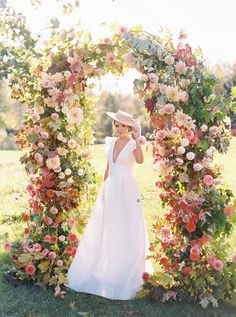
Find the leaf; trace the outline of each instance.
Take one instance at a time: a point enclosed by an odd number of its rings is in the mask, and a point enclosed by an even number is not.
[[[38,267],[41,271],[42,272],[46,272],[50,264],[50,261],[46,260],[44,261],[42,261],[38,266]]]

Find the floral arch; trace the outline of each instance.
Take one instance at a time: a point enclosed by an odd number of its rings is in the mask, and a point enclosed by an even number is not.
[[[204,65],[200,50],[192,51],[184,33],[180,34],[178,46],[174,45],[171,34],[153,35],[136,28],[128,30],[123,26],[109,38],[97,43],[93,43],[88,33],[72,30],[67,32],[54,33],[50,41],[30,61],[31,66],[29,72],[20,77],[11,76],[12,96],[18,99],[27,106],[24,125],[18,135],[18,143],[28,151],[20,160],[25,166],[29,179],[28,191],[30,196],[29,209],[22,217],[25,224],[24,238],[12,247],[12,259],[16,266],[16,274],[19,279],[27,279],[53,285],[57,296],[63,296],[64,292],[61,286],[66,283],[66,273],[78,245],[76,230],[81,231],[85,225],[87,213],[91,203],[87,196],[93,194],[94,189],[91,185],[96,183],[97,177],[89,161],[89,145],[93,143],[93,124],[95,119],[94,100],[91,90],[94,85],[93,80],[109,72],[119,76],[129,68],[135,68],[141,75],[134,82],[134,92],[143,99],[153,128],[152,142],[152,151],[155,170],[160,176],[155,185],[161,190],[160,197],[165,208],[165,215],[153,224],[155,239],[151,246],[152,256],[158,270],[151,276],[143,274],[144,284],[142,295],[151,291],[159,284],[172,291],[173,287],[180,287],[189,295],[206,303],[216,304],[218,299],[230,298],[236,284],[235,275],[235,264],[226,254],[227,243],[225,239],[231,231],[236,218],[234,213],[233,194],[223,183],[220,169],[212,163],[214,151],[226,152],[229,144],[229,135],[226,118],[230,105],[228,101],[214,95],[214,88],[217,82]]]

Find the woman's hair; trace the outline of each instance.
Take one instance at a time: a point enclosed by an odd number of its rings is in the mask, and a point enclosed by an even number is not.
[[[113,120],[112,123],[112,134],[113,136],[117,136],[115,129],[115,126],[116,120]],[[128,132],[131,132],[133,130],[132,127],[127,125],[128,127]]]

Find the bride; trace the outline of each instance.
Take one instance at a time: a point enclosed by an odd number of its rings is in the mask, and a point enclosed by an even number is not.
[[[107,165],[104,176],[104,180],[101,187],[95,204],[92,210],[90,218],[81,240],[75,256],[68,272],[68,287],[76,291],[89,293],[98,295],[112,299],[124,300],[131,299],[140,288],[143,282],[142,277],[143,272],[153,273],[153,268],[151,262],[145,258],[148,253],[149,243],[142,204],[139,189],[135,178],[133,174],[133,167],[135,162],[142,164],[144,159],[140,142],[142,138],[140,124],[128,113],[120,110],[116,113],[112,112],[105,113],[113,119],[113,128],[115,136],[105,138],[106,149]],[[131,131],[133,136],[129,136]]]

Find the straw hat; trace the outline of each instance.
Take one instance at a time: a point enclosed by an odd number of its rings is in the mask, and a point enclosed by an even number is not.
[[[137,121],[128,113],[124,111],[119,110],[115,113],[116,112],[106,112],[107,115],[112,118],[112,119],[129,126],[134,127],[137,125]]]

